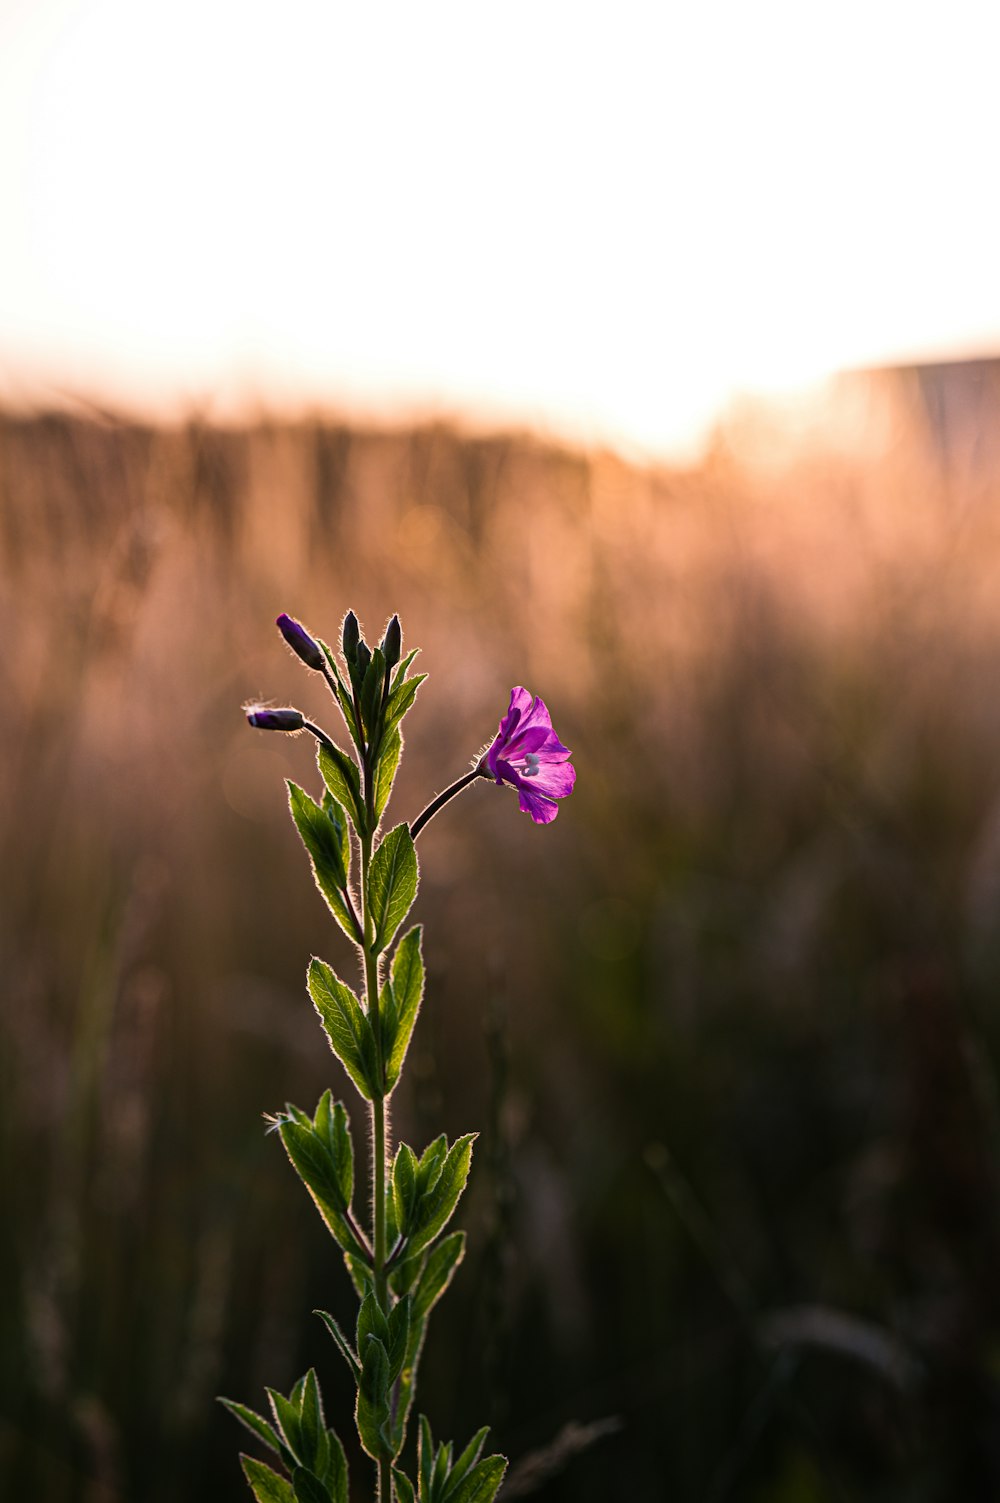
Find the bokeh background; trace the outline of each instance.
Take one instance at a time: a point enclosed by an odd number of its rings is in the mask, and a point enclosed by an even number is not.
[[[249,697],[294,703],[335,731],[324,687],[285,650],[272,622],[284,609],[333,642],[349,606],[374,640],[395,610],[425,672],[388,817],[412,818],[493,732],[515,682],[544,695],[579,774],[554,826],[534,828],[509,791],[475,785],[419,840],[429,991],[393,1118],[409,1141],[481,1129],[466,1200],[469,1254],[431,1326],[419,1399],[439,1434],[461,1441],[485,1420],[514,1465],[504,1498],[916,1503],[1000,1497],[1000,1017],[1000,362],[990,193],[987,7],[957,6],[948,35],[900,7],[623,7],[615,16],[514,5],[481,32],[470,8],[245,10],[0,4],[0,175],[12,213],[0,247],[0,706],[0,1289],[0,1496],[52,1503],[213,1503],[247,1496],[219,1392],[254,1405],[316,1363],[331,1417],[350,1446],[350,1386],[313,1307],[351,1317],[343,1265],[261,1114],[348,1088],[303,990],[308,955],[352,962],[315,889],[284,802],[283,777],[316,786],[311,742],[250,732],[239,708]],[[372,1481],[353,1447],[355,1503]]]

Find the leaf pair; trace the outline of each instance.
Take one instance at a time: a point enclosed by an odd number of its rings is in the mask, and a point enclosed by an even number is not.
[[[342,1445],[334,1430],[326,1426],[320,1391],[314,1368],[296,1383],[288,1399],[273,1389],[267,1390],[273,1418],[273,1423],[243,1405],[224,1399],[220,1400],[230,1412],[279,1457],[291,1475],[290,1483],[263,1463],[245,1455],[240,1456],[244,1471],[257,1503],[348,1503],[348,1481],[347,1464]]]
[[[453,1448],[450,1442],[435,1449],[429,1422],[421,1415],[418,1448],[418,1486],[416,1492],[408,1477],[397,1469],[392,1470],[399,1503],[492,1503],[500,1487],[507,1466],[506,1457],[496,1454],[480,1459],[489,1427],[481,1428],[456,1460],[452,1462]]]
[[[422,998],[424,981],[420,926],[415,926],[401,941],[392,960],[391,977],[383,986],[379,1010],[379,1051],[370,1017],[351,988],[341,980],[327,963],[314,957],[307,974],[307,987],[332,1048],[362,1095],[369,1101],[389,1095],[399,1078]]]
[[[436,1238],[450,1219],[466,1184],[471,1163],[472,1145],[478,1134],[460,1136],[450,1148],[443,1134],[429,1146],[418,1161],[409,1145],[400,1144],[393,1164],[391,1212],[394,1230],[401,1239],[400,1255],[404,1267]]]

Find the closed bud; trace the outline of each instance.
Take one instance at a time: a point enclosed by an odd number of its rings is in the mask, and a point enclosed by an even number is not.
[[[251,707],[246,711],[248,723],[254,728],[287,732],[294,732],[302,729],[305,722],[301,712],[293,708],[277,708]]]
[[[344,619],[342,633],[342,648],[344,657],[349,667],[353,668],[360,640],[360,632],[358,620],[353,610],[349,610]]]
[[[284,613],[277,618],[276,623],[284,639],[296,655],[311,669],[322,672],[326,664],[323,653],[319,645],[295,619]]]
[[[399,660],[401,652],[401,628],[398,615],[394,614],[388,625],[381,645],[387,669],[391,669]]]
[[[371,660],[371,652],[363,639],[358,642],[355,658],[355,666],[358,684],[362,682]]]

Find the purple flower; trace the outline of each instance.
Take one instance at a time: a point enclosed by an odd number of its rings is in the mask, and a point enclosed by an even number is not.
[[[518,790],[520,811],[529,813],[535,823],[547,824],[556,818],[558,810],[555,800],[571,794],[575,781],[575,770],[568,759],[572,754],[561,742],[553,729],[549,712],[540,697],[533,698],[523,686],[511,690],[509,709],[499,726],[497,736],[479,764],[480,773],[494,777],[498,785],[505,782]]]
[[[299,710],[292,708],[268,708],[260,706],[247,706],[246,711],[247,721],[251,726],[259,729],[292,732],[300,730],[304,727],[304,718]]]

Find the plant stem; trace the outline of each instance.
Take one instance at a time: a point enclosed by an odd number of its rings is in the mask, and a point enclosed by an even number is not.
[[[411,837],[414,841],[425,826],[449,800],[460,792],[478,777],[489,777],[488,773],[482,771],[478,763],[475,768],[457,780],[431,802],[421,813],[410,827]]]
[[[370,764],[369,755],[365,756],[363,764],[365,780],[366,832],[361,842],[364,969],[367,1009],[374,1036],[376,1057],[376,1076],[379,1087],[385,1085],[379,1012],[379,961],[374,949],[375,934],[369,901],[369,879],[375,823],[374,810],[374,770]],[[371,1103],[372,1201],[372,1236],[374,1285],[376,1297],[383,1312],[388,1315],[388,1292],[386,1230],[387,1111],[384,1091],[380,1090]],[[391,1461],[383,1457],[378,1462],[378,1503],[392,1503]]]

